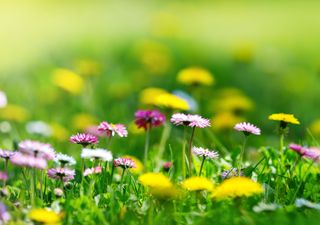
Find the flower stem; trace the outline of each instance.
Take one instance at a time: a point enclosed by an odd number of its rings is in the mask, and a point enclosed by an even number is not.
[[[183,178],[186,178],[186,171],[185,160],[185,156],[186,140],[186,136],[187,132],[185,131],[187,131],[186,127],[184,127],[183,142],[182,148],[181,163],[181,167]]]
[[[9,177],[8,172],[8,159],[6,159],[5,162],[5,172]],[[3,185],[4,188],[6,185],[6,180],[5,178]]]
[[[191,137],[189,143],[189,177],[193,176],[192,175],[192,145],[195,132],[195,127],[193,127],[192,130]]]
[[[30,189],[31,187],[30,193],[30,197],[32,207],[33,206],[35,206],[35,193],[36,189],[35,191],[36,184],[35,169],[34,167],[32,170],[31,180],[30,183],[31,181]]]
[[[243,159],[244,154],[247,140],[248,136],[246,134],[245,136],[242,148],[239,156],[238,167],[238,176],[241,176],[241,170]]]
[[[147,125],[146,134],[145,144],[144,155],[144,169],[147,170],[147,163],[148,157],[148,153],[150,138],[150,132],[151,128],[149,124]]]
[[[206,157],[204,155],[201,163],[199,174],[199,178],[201,175],[203,167]]]
[[[123,168],[123,169],[120,182],[120,187],[122,187],[123,183],[124,176],[126,168]]]

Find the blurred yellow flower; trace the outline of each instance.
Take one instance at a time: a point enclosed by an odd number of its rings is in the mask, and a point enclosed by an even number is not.
[[[30,220],[31,220],[34,222],[45,225],[56,225],[61,224],[61,219],[62,215],[46,209],[35,209],[31,210],[28,216]]]
[[[131,173],[132,172],[134,174],[139,174],[143,171],[144,167],[141,161],[137,158],[133,156],[129,155],[122,156],[125,158],[129,158],[134,161],[136,166],[135,168],[131,168],[129,169]]]
[[[214,187],[214,185],[209,179],[202,177],[192,177],[187,179],[182,182],[182,187],[187,190],[190,191],[201,191],[203,190],[212,191]]]
[[[316,119],[318,120],[313,121],[310,126],[309,128],[312,134],[318,136],[320,136],[320,119]]]
[[[8,104],[3,108],[0,109],[0,118],[6,120],[14,121],[18,122],[22,122],[26,120],[27,119],[29,115],[27,110],[21,106],[17,105]]]
[[[228,95],[224,97],[219,99],[215,102],[214,107],[216,112],[233,112],[235,113],[248,111],[252,109],[254,105],[252,101],[248,97],[241,95]]]
[[[64,141],[68,139],[69,137],[69,133],[67,129],[61,125],[57,123],[51,123],[50,126],[52,130],[52,137],[58,140],[59,141]]]
[[[165,90],[160,88],[149,87],[151,88],[147,88],[141,91],[140,96],[140,103],[149,105],[148,104],[152,105],[154,103],[154,99],[160,95],[162,94],[169,93]]]
[[[72,71],[71,71],[67,69],[61,69],[56,69],[53,73],[53,83],[64,90],[76,95],[81,93],[84,87],[84,81],[82,77]]]
[[[147,187],[152,195],[158,198],[174,198],[178,197],[179,193],[179,192],[174,186],[171,182],[168,177],[167,177],[161,173],[155,173],[149,172],[151,173],[147,173],[140,175],[138,179],[141,184]]]
[[[79,130],[84,130],[89,127],[97,124],[97,122],[96,118],[89,114],[85,113],[81,113],[76,115],[72,118],[72,121],[73,127]]]
[[[300,123],[297,118],[295,118],[293,114],[289,114],[279,113],[277,114],[273,114],[268,117],[269,120],[279,121],[282,122],[294,124],[300,124]]]
[[[136,134],[140,134],[145,133],[145,129],[141,127],[140,129],[134,122],[133,122],[129,124],[128,128],[130,133]]]
[[[153,105],[160,107],[172,109],[177,110],[189,110],[190,108],[186,100],[183,99],[175,95],[168,93],[164,94],[162,94],[158,96],[154,99],[154,101]]]
[[[77,60],[75,64],[76,70],[79,74],[86,76],[92,76],[99,75],[101,72],[101,64],[98,62],[93,60],[87,59],[80,59],[82,60]]]
[[[195,67],[192,67],[181,70],[178,74],[177,79],[180,83],[182,83],[188,85],[211,85],[214,83],[214,79],[212,74],[209,71],[202,68]]]
[[[249,63],[253,58],[255,49],[254,50],[254,46],[250,43],[241,43],[234,47],[233,52],[233,56],[235,60],[241,62],[245,63]]]
[[[248,197],[254,195],[263,193],[263,188],[261,184],[255,182],[248,178],[244,177],[233,177],[231,178],[226,180],[221,183],[214,191],[212,197],[215,198],[220,199],[227,198],[244,197]]]
[[[212,119],[212,128],[215,130],[223,131],[224,130],[232,129],[234,126],[234,125],[243,121],[245,121],[245,119],[241,117],[237,116],[230,112],[222,112],[220,113],[219,113],[215,116]]]

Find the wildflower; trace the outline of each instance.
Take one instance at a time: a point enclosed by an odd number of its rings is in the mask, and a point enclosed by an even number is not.
[[[191,96],[185,92],[180,90],[176,90],[172,92],[172,93],[178,97],[183,99],[188,103],[189,107],[189,111],[197,111],[198,109],[198,104],[196,100]]]
[[[8,174],[5,172],[0,171],[0,180],[3,181],[7,181],[8,179]]]
[[[303,156],[307,158],[311,159],[315,161],[318,161],[319,163],[320,159],[320,149],[316,147],[312,147],[308,148],[305,152]]]
[[[84,176],[92,175],[93,174],[97,174],[102,172],[102,167],[100,166],[96,166],[98,167],[89,168],[85,169],[84,174]]]
[[[129,168],[130,172],[132,172],[134,174],[139,174],[143,171],[144,167],[142,162],[137,158],[133,156],[129,155],[124,155],[123,158],[129,158],[135,163],[135,167],[134,167],[130,169]]]
[[[76,68],[76,69],[79,73],[80,74],[86,76],[93,76],[98,75],[101,71],[101,65],[99,62],[89,59],[79,59],[81,60],[77,60],[75,64]]]
[[[310,130],[312,134],[316,136],[320,136],[320,119],[318,119],[312,122],[312,123],[309,127]]]
[[[92,115],[85,113],[75,115],[72,119],[72,123],[73,127],[79,130],[84,130],[89,127],[96,124],[97,123],[96,118],[95,119]]]
[[[40,157],[46,159],[46,160],[50,160],[54,159],[55,155],[55,154],[54,150],[50,144],[40,142],[36,141],[28,140],[23,140],[25,141],[21,141],[18,146],[20,152],[22,153],[36,157]]]
[[[102,133],[98,130],[98,126],[96,125],[91,125],[93,126],[88,126],[85,130],[86,133],[93,135],[97,137],[106,137],[106,135]]]
[[[177,113],[173,114],[170,120],[173,124],[178,126],[181,125],[192,127],[204,128],[207,127],[211,126],[209,120],[201,117],[202,116],[196,115],[186,114],[180,113]]]
[[[237,94],[231,93],[233,94],[223,94],[219,99],[214,101],[214,108],[215,112],[220,113],[225,112],[229,112],[235,115],[240,115],[247,111],[253,110],[254,104],[251,99],[246,96],[242,94]]]
[[[173,164],[173,163],[169,161],[170,162],[167,162],[163,163],[163,167],[162,165],[163,170],[167,172],[172,168]]]
[[[244,120],[244,118],[234,115],[234,113],[228,112],[222,112],[220,113],[219,113],[215,116],[211,120],[214,125],[212,128],[216,130],[222,131],[227,130],[233,128],[238,123],[239,123]]]
[[[288,123],[295,124],[300,124],[300,123],[297,118],[295,118],[293,114],[289,114],[279,113],[277,114],[273,114],[268,117],[269,120],[280,121],[280,124],[281,128],[286,128],[286,127]]]
[[[159,88],[150,87],[143,90],[140,94],[140,102],[143,104],[149,105],[153,105],[154,103],[154,99],[156,99],[159,95],[169,93],[166,90]]]
[[[115,135],[116,134],[121,137],[127,137],[128,135],[128,133],[126,129],[125,125],[121,124],[111,124],[107,122],[101,122],[98,128],[98,129],[101,133],[105,133],[108,137],[111,137]]]
[[[188,68],[181,70],[178,74],[177,80],[181,83],[188,85],[207,85],[209,86],[213,84],[214,82],[213,76],[212,75],[209,71],[202,68],[195,67],[192,67]]]
[[[17,105],[8,104],[6,107],[0,109],[0,118],[6,120],[19,122],[23,122],[27,119],[29,115],[27,110],[21,106]]]
[[[34,134],[48,137],[52,135],[52,131],[50,126],[46,123],[42,121],[31,121],[26,124],[26,129],[29,134]]]
[[[6,160],[10,159],[15,153],[16,152],[8,151],[0,149],[0,158],[2,158]]]
[[[217,187],[213,193],[212,197],[215,198],[219,199],[230,198],[243,197],[247,197],[263,193],[263,188],[261,184],[255,182],[248,178],[244,177],[238,177],[240,176],[236,177],[233,177],[229,179],[225,180]]]
[[[170,93],[163,93],[165,94],[158,95],[154,100],[153,105],[160,107],[167,108],[175,110],[189,110],[190,108],[190,107],[187,102],[187,101],[177,96]]]
[[[91,144],[97,144],[98,142],[98,138],[95,136],[90,134],[84,133],[78,133],[78,134],[71,136],[70,139],[71,142],[76,144],[80,144],[84,147],[85,147]]]
[[[138,127],[139,128],[144,128],[146,131],[150,126],[150,128],[160,126],[165,122],[165,115],[161,113],[157,110],[138,110],[135,114],[135,123]]]
[[[113,157],[111,152],[104,149],[98,148],[94,149],[90,149],[84,148],[83,150],[82,148],[81,157],[84,158],[88,158],[94,160],[108,161],[112,161]]]
[[[296,152],[302,156],[305,154],[306,150],[306,148],[300,145],[294,144],[290,144],[289,146],[289,150],[290,149]]]
[[[202,156],[202,157],[214,159],[218,157],[220,155],[217,152],[208,150],[209,149],[205,149],[201,147],[193,147],[192,149],[192,153],[198,156]]]
[[[187,190],[190,191],[204,191],[202,190],[212,191],[214,187],[214,185],[211,181],[206,178],[202,177],[190,177],[182,182],[182,187]]]
[[[280,205],[273,203],[268,204],[263,202],[260,202],[259,204],[253,207],[253,211],[257,213],[263,212],[266,211],[274,211],[281,207]]]
[[[54,162],[61,165],[63,168],[66,165],[72,166],[70,165],[75,165],[76,163],[75,159],[71,156],[65,154],[59,153],[55,155]]]
[[[55,188],[54,191],[55,196],[58,197],[62,197],[63,195],[63,190],[59,188]]]
[[[258,135],[262,134],[261,133],[261,130],[257,127],[254,125],[249,123],[243,122],[244,123],[239,123],[234,126],[234,129],[240,132],[242,132],[247,136],[251,134]]]
[[[71,71],[67,69],[61,69],[56,69],[53,73],[53,83],[62,89],[72,94],[76,95],[81,93],[84,87],[84,81],[81,76],[80,76],[72,71]]]
[[[136,166],[135,162],[130,158],[127,158],[124,157],[120,158],[114,159],[114,166],[117,167],[122,167],[124,169],[131,168],[135,168]]]
[[[47,173],[48,177],[52,178],[53,179],[61,180],[65,182],[67,182],[74,179],[75,175],[75,170],[73,170],[66,168],[50,168]]]
[[[10,159],[11,163],[18,166],[34,168],[40,169],[44,169],[47,167],[47,163],[46,159],[33,156],[34,155],[30,155],[24,154],[20,152],[16,152]]]
[[[5,93],[6,92],[0,91],[0,108],[4,108],[7,104],[8,100],[7,102],[7,97]]]
[[[28,216],[30,220],[31,220],[36,223],[47,225],[52,224],[60,224],[61,217],[62,217],[61,215],[49,210],[45,209],[34,209],[30,211]]]
[[[228,179],[228,178],[240,176],[244,176],[244,174],[242,170],[239,172],[241,173],[239,173],[237,168],[232,168],[229,170],[223,171],[221,175],[222,179]]]
[[[314,209],[320,210],[320,203],[314,203],[302,198],[297,198],[299,199],[296,199],[295,203],[296,207],[300,208],[304,207]]]
[[[146,173],[141,175],[140,175],[138,179],[140,183],[144,186],[148,187],[149,190],[152,195],[159,198],[173,198],[177,197],[178,193],[177,189],[174,186],[171,182],[170,179],[161,173]]]
[[[0,203],[0,224],[6,224],[11,218],[11,217],[8,211],[7,210],[5,205],[1,202]]]

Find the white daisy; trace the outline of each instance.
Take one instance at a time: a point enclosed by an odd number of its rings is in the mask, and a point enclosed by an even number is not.
[[[112,161],[113,157],[111,152],[107,150],[99,148],[93,149],[84,148],[82,151],[81,156],[83,158],[88,158],[94,160],[108,161]]]

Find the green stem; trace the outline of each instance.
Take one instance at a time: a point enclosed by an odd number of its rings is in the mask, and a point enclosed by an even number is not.
[[[187,131],[186,127],[184,127],[183,142],[182,148],[181,163],[181,167],[183,178],[186,178],[186,171],[185,160],[185,156],[186,140],[186,136],[187,132],[185,131]]]
[[[201,163],[199,174],[199,178],[201,175],[203,167],[206,157],[204,155]]]
[[[123,180],[126,168],[123,168],[123,169],[120,182],[120,186],[121,188],[123,184]]]
[[[148,123],[146,130],[145,148],[144,151],[144,169],[147,170],[147,167],[148,153],[150,138],[150,135],[151,127]]]
[[[9,177],[8,170],[8,159],[6,159],[5,162],[5,172]],[[7,186],[6,185],[6,180],[4,180],[3,187]]]
[[[32,170],[31,181],[30,181],[31,183],[30,188],[31,188],[30,192],[30,196],[31,204],[34,208],[35,204],[35,196],[36,188],[35,190],[36,184],[35,169],[34,167]]]
[[[166,144],[171,132],[171,124],[165,123],[164,126],[164,128],[162,133],[160,142],[159,147],[159,152],[157,158],[158,164],[158,168],[160,168],[161,164],[160,165],[161,161],[161,157],[162,158],[165,151],[165,148]]]
[[[193,127],[192,130],[191,137],[189,143],[189,177],[193,176],[192,175],[192,145],[195,132],[195,127]]]
[[[248,137],[246,134],[245,136],[242,148],[239,156],[238,167],[238,176],[241,176],[241,171],[243,158],[245,150],[246,144]]]

